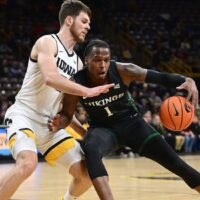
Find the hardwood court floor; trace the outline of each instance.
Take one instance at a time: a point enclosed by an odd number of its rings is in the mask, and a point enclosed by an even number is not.
[[[192,190],[181,180],[176,176],[154,162],[145,158],[138,158],[116,159],[106,159],[104,160],[110,175],[110,184],[116,200],[190,200],[200,200],[200,194],[198,194]],[[69,183],[70,177],[62,167],[51,167],[43,162],[38,165],[37,169],[33,175],[21,186],[11,200],[57,200],[59,195],[65,192]],[[200,154],[195,156],[183,156],[182,158],[200,172]],[[79,200],[97,200],[98,198],[93,188],[92,188],[87,192]],[[0,164],[0,175],[2,175],[12,164]]]

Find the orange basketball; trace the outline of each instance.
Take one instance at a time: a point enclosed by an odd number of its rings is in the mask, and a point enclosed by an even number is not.
[[[192,123],[194,115],[194,107],[190,102],[185,99],[187,98],[180,96],[173,96],[168,98],[161,104],[160,111],[160,117],[161,121],[166,128],[173,131],[181,131],[185,129]]]

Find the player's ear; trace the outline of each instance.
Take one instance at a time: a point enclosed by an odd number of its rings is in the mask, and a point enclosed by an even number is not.
[[[65,18],[65,22],[67,26],[71,26],[73,23],[73,17],[72,16],[68,16]]]
[[[84,64],[87,64],[87,58],[84,59]]]

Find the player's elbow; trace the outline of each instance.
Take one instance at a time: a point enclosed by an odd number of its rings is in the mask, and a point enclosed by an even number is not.
[[[44,80],[44,82],[47,86],[51,86],[52,84],[52,78],[49,76],[45,76],[43,80]]]
[[[48,74],[49,75],[45,75],[43,78],[44,82],[47,86],[51,86],[52,88],[54,81],[55,83],[55,78],[52,74]]]

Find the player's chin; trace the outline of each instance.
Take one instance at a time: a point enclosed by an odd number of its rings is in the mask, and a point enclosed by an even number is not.
[[[102,75],[98,75],[98,79],[100,80],[104,80],[106,77],[106,75],[104,74],[100,74]]]
[[[82,36],[78,38],[78,42],[84,42],[85,41],[85,37]]]

